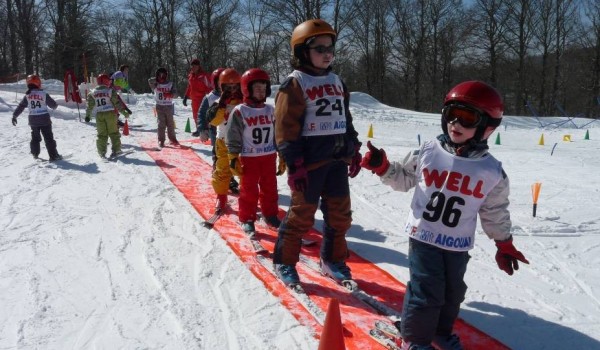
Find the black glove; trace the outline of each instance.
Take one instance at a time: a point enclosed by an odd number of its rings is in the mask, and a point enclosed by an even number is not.
[[[184,106],[187,106],[187,102],[188,96],[184,96],[182,103]]]
[[[16,117],[12,117],[12,122],[13,126],[16,126],[17,124],[17,119]]]
[[[125,110],[130,116],[132,113],[130,109],[126,107]]]
[[[90,122],[90,117],[88,116],[85,117],[85,122]]]

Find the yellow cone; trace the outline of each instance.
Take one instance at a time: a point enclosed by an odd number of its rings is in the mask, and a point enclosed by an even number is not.
[[[564,135],[563,136],[563,141],[567,142],[571,142],[571,136],[570,134],[566,134]]]
[[[369,138],[373,138],[373,128],[372,124],[370,124],[367,137]]]
[[[541,136],[539,140],[538,145],[542,145],[543,147],[544,143],[544,136],[542,133]]]

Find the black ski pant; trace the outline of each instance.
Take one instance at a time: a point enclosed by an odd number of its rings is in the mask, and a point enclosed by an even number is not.
[[[31,126],[31,137],[30,146],[31,154],[35,156],[39,156],[41,147],[40,145],[43,137],[45,144],[49,157],[53,158],[58,156],[57,147],[56,142],[53,137],[52,126],[51,124],[43,126]]]
[[[468,262],[470,258],[468,252],[450,251],[410,238],[409,245],[409,263],[410,279],[407,285],[403,306],[401,328],[402,338],[411,343],[421,345],[429,345],[435,335],[447,336],[451,334],[454,322],[458,316],[461,304],[464,300],[467,288],[464,279]]]

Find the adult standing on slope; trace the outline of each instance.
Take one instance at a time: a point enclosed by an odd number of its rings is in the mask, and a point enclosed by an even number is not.
[[[199,59],[196,58],[191,61],[190,72],[188,75],[188,85],[182,102],[184,106],[187,106],[187,100],[190,99],[192,103],[192,113],[195,127],[193,128],[197,130],[197,124],[196,119],[203,97],[212,90],[211,76],[210,72],[206,72],[201,68]],[[194,132],[193,136],[199,136],[200,133]]]

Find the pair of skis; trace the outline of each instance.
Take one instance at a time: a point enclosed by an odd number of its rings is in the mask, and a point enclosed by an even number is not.
[[[376,321],[374,327],[369,330],[369,335],[375,340],[389,350],[401,350],[401,338],[399,330],[401,317],[397,311],[391,308],[360,288],[355,280],[346,280],[338,281],[329,276],[327,276],[348,290],[352,295],[375,311],[379,314],[387,317],[389,321],[380,320]],[[322,273],[321,269],[318,263],[302,254],[299,259],[304,265],[318,272]]]
[[[396,321],[395,324],[390,324],[384,321],[376,321],[374,327],[375,328],[370,329],[369,334],[372,338],[382,345],[387,349],[392,350],[401,350],[401,344],[402,342],[400,333],[398,329],[400,321]]]

